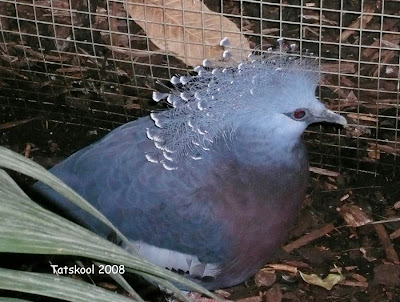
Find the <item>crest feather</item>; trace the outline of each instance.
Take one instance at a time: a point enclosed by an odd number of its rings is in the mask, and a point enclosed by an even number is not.
[[[163,98],[174,108],[163,111],[154,112],[150,115],[158,129],[152,133],[148,133],[148,138],[153,140],[157,148],[163,151],[165,159],[168,163],[168,169],[172,168],[171,164],[176,163],[183,159],[200,159],[205,150],[210,150],[213,143],[219,138],[227,139],[234,130],[240,120],[249,116],[254,110],[273,111],[278,105],[272,96],[277,93],[282,93],[282,89],[292,89],[294,80],[299,89],[309,89],[313,95],[319,79],[318,66],[313,59],[301,57],[281,51],[270,51],[263,53],[249,55],[247,59],[238,61],[231,58],[227,61],[215,62],[204,60],[203,65],[194,68],[195,76],[173,76],[170,81],[174,86],[169,93],[154,92],[153,97],[156,102]],[[228,43],[225,39],[223,45]]]

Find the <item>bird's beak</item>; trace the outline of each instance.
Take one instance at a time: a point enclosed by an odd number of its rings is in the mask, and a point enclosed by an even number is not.
[[[338,124],[346,128],[348,124],[346,119],[342,116],[333,112],[333,111],[326,109],[320,115],[319,113],[317,117],[318,122],[324,122]]]

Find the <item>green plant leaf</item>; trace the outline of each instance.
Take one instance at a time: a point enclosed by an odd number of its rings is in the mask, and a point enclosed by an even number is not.
[[[79,302],[90,302],[94,301],[99,302],[132,302],[131,299],[85,282],[75,280],[71,278],[41,273],[24,272],[8,269],[0,268],[0,289],[10,290],[34,294],[61,299],[68,301]]]
[[[140,256],[129,253],[125,250],[88,230],[43,208],[31,200],[8,175],[5,171],[0,169],[0,252],[40,254],[71,255],[87,257],[101,262],[124,265],[127,271],[138,273],[148,279],[155,280],[164,287],[174,292],[178,291],[172,283],[181,284],[194,290],[214,298],[219,299],[202,287],[191,281],[174,273],[159,267],[147,261]],[[61,194],[91,213],[92,213],[127,240],[105,217],[80,196],[50,173],[37,164],[22,156],[0,146],[0,166],[34,177],[45,183]],[[122,286],[127,286],[120,280]],[[187,300],[183,295],[182,299]]]

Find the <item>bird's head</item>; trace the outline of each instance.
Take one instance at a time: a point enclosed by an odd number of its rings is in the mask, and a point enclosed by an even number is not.
[[[347,122],[345,118],[327,109],[315,96],[315,92],[320,78],[318,67],[314,59],[293,57],[285,54],[281,54],[269,57],[265,60],[255,63],[259,64],[257,74],[249,87],[251,93],[250,98],[257,108],[252,108],[252,112],[263,114],[269,118],[278,118],[284,123],[295,122],[304,129],[310,124],[323,122],[337,124],[346,126]]]
[[[174,108],[164,111],[154,112],[150,115],[156,126],[148,129],[147,136],[154,141],[155,145],[162,153],[164,158],[161,162],[167,166],[171,166],[182,158],[190,158],[197,159],[205,152],[211,149],[214,142],[219,139],[229,139],[235,135],[235,131],[245,125],[249,125],[257,131],[276,129],[275,135],[281,131],[283,136],[298,139],[309,124],[321,122],[335,123],[345,126],[346,122],[345,118],[327,109],[315,96],[315,92],[319,79],[318,66],[309,59],[300,58],[282,53],[272,53],[232,64],[211,68],[207,60],[203,65],[195,68],[196,76],[172,76],[171,83],[176,87],[168,93],[153,92],[153,99],[157,101],[165,98]]]

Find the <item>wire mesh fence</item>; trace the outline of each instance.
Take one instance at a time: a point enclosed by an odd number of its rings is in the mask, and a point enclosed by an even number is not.
[[[47,127],[58,124],[107,130],[164,106],[151,100],[152,91],[159,88],[157,81],[165,82],[175,74],[185,74],[205,59],[219,59],[222,52],[219,42],[223,37],[229,37],[240,56],[244,49],[276,47],[278,38],[284,38],[287,44],[296,44],[299,51],[312,53],[319,58],[323,77],[318,93],[319,98],[331,109],[341,112],[355,126],[338,134],[336,129],[313,127],[305,135],[312,165],[328,169],[348,169],[391,177],[399,173],[400,141],[398,137],[400,96],[399,91],[400,1],[323,0],[261,1],[137,0],[113,1],[109,0],[0,0],[0,87],[1,125],[28,123],[33,119],[38,119]]]

